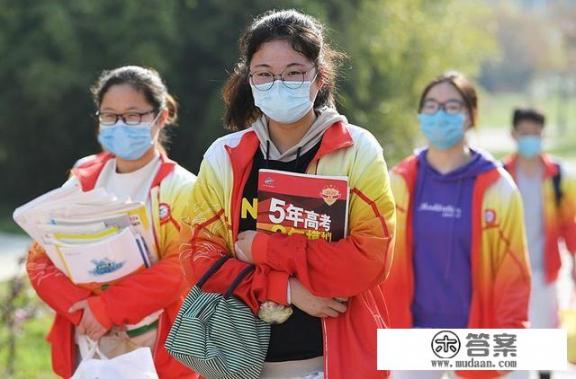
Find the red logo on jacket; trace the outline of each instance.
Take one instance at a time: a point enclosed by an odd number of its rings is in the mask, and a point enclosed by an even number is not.
[[[167,222],[171,219],[171,209],[169,205],[165,203],[160,203],[159,206],[159,213],[160,223],[163,224]]]
[[[487,225],[492,225],[496,224],[497,219],[496,214],[496,212],[492,209],[489,209],[485,210],[484,218]]]

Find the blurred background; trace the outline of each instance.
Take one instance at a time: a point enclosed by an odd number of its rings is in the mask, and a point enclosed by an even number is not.
[[[31,292],[17,262],[29,242],[10,218],[15,207],[63,183],[76,159],[99,151],[96,136],[95,108],[88,90],[102,70],[129,64],[148,66],[158,69],[181,106],[179,125],[171,131],[170,157],[196,173],[203,153],[214,139],[223,134],[221,88],[237,59],[239,35],[255,15],[270,9],[295,8],[315,16],[325,23],[330,44],[348,56],[339,70],[338,108],[351,122],[373,131],[383,146],[390,166],[421,143],[416,122],[417,101],[424,84],[443,71],[454,68],[472,77],[480,89],[480,113],[478,129],[469,133],[472,142],[500,157],[514,149],[509,134],[512,107],[520,105],[534,105],[548,114],[547,149],[552,153],[576,164],[576,0],[258,0],[231,1],[219,0],[0,0],[0,211],[0,377],[51,378],[48,346],[43,340],[51,317]],[[563,293],[568,300],[571,283],[565,282]]]

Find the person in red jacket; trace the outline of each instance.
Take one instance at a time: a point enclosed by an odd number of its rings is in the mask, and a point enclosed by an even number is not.
[[[519,188],[523,200],[525,212],[524,221],[526,227],[528,248],[533,280],[529,308],[530,328],[555,328],[559,327],[557,298],[558,294],[557,281],[561,267],[560,247],[563,242],[570,255],[572,267],[572,277],[576,278],[575,254],[576,250],[576,180],[566,165],[542,151],[542,142],[546,119],[544,114],[534,108],[515,108],[512,118],[512,135],[517,145],[517,152],[504,160],[505,167],[513,177]],[[539,372],[539,379],[550,379],[551,372]]]
[[[427,147],[405,159],[392,169],[391,182],[397,208],[397,236],[391,273],[384,286],[392,328],[431,328],[436,329],[525,328],[527,321],[531,277],[526,245],[521,196],[511,177],[489,154],[468,145],[465,132],[475,126],[478,115],[477,93],[471,81],[461,73],[449,70],[430,81],[421,94],[417,110],[420,128],[428,143]],[[443,372],[439,370],[407,371],[394,372],[393,379],[425,379],[442,378]],[[457,372],[458,377],[473,379],[491,379],[500,378],[507,373],[500,371],[481,371],[463,370]],[[512,377],[521,377],[524,373],[518,370]]]
[[[127,66],[103,72],[93,89],[99,123],[98,139],[104,149],[102,153],[81,159],[72,170],[71,179],[64,185],[77,186],[84,191],[102,188],[122,199],[140,201],[146,204],[155,242],[150,247],[154,263],[151,267],[132,274],[108,285],[76,285],[62,272],[56,268],[38,243],[33,244],[27,257],[27,271],[35,291],[55,312],[55,319],[47,340],[52,344],[52,365],[55,373],[66,378],[71,376],[79,362],[77,341],[80,335],[86,335],[98,343],[101,351],[109,358],[131,351],[139,347],[149,347],[152,351],[156,368],[161,378],[190,378],[196,375],[167,354],[164,348],[164,341],[176,314],[186,287],[178,257],[179,221],[183,211],[182,200],[194,182],[195,176],[168,158],[161,144],[164,128],[176,120],[177,106],[156,71],[136,66]]]
[[[205,283],[203,290],[222,294],[238,274],[252,262],[256,269],[240,283],[234,294],[264,319],[266,304],[292,305],[293,313],[284,323],[273,325],[262,378],[353,378],[372,379],[388,377],[388,372],[376,370],[376,329],[386,327],[387,312],[381,287],[392,259],[395,211],[386,165],[380,145],[368,131],[352,125],[336,111],[334,103],[335,63],[337,56],[324,39],[322,25],[311,17],[292,10],[270,12],[255,19],[241,39],[241,58],[224,89],[227,127],[237,131],[218,140],[206,151],[190,201],[190,209],[193,213],[189,242],[182,252],[183,264],[190,282],[195,283],[208,268],[223,255],[233,256]],[[259,170],[265,168],[304,174],[347,177],[350,189],[347,237],[336,241],[308,239],[301,234],[284,235],[256,232],[257,188]]]

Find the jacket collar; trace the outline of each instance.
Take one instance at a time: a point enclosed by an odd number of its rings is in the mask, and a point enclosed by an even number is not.
[[[242,172],[250,165],[259,146],[259,140],[255,132],[249,131],[243,135],[238,145],[234,147],[226,146],[226,150],[228,151],[235,174]],[[337,150],[348,147],[353,145],[353,140],[346,126],[341,122],[337,122],[327,129],[321,141],[320,146],[313,160],[317,160]]]
[[[106,152],[102,152],[102,153],[95,155],[71,170],[73,175],[79,180],[83,191],[89,191],[94,189],[99,176],[105,166],[111,159],[116,158],[113,154]],[[168,158],[164,152],[160,154],[161,165],[152,183],[151,188],[158,186],[164,178],[170,174],[174,169],[176,163]]]
[[[393,172],[403,177],[407,185],[409,193],[412,193],[415,187],[419,166],[419,162],[416,155],[411,155],[393,168]],[[485,172],[481,173],[476,181],[475,187],[482,189],[482,193],[499,178],[498,168],[494,167],[494,168]]]
[[[559,169],[558,164],[554,162],[552,158],[547,154],[541,154],[539,158],[543,164],[544,168],[544,178],[549,178],[554,176],[558,174]],[[504,166],[513,178],[515,178],[517,173],[518,158],[518,154],[512,154],[504,159]]]
[[[337,150],[349,147],[354,144],[353,140],[349,132],[347,127],[341,122],[337,122],[327,129],[322,139],[319,149],[316,154],[313,160],[318,160],[323,157]]]
[[[242,135],[240,142],[235,146],[226,145],[225,148],[228,154],[232,168],[233,180],[234,183],[231,196],[232,198],[231,208],[233,237],[236,238],[238,232],[239,224],[236,220],[236,215],[239,215],[238,210],[241,202],[242,190],[248,178],[254,156],[260,144],[258,137],[254,131],[249,131]],[[341,122],[337,122],[327,129],[321,141],[319,149],[313,160],[317,160],[328,154],[337,150],[343,148],[353,145],[353,141],[345,125]]]

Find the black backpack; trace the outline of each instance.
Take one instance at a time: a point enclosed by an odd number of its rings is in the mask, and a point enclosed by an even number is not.
[[[554,163],[557,167],[557,174],[554,175],[552,179],[555,197],[555,202],[557,207],[560,207],[562,200],[564,195],[561,186],[562,174],[561,165],[558,163]]]

